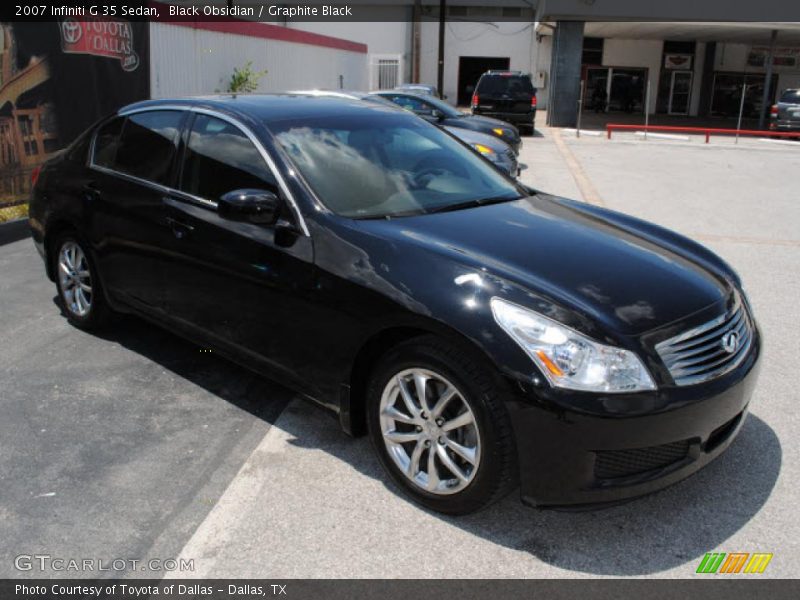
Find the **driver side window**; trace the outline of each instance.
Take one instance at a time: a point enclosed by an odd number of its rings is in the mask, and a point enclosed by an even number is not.
[[[255,145],[249,139],[238,127],[224,120],[198,113],[193,123],[185,153],[179,189],[189,194],[216,202],[223,194],[237,189],[250,188],[266,190],[278,194],[278,184]]]

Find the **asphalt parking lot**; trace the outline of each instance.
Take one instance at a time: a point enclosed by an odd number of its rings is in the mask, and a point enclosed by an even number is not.
[[[29,239],[1,245],[0,400],[0,577],[33,577],[42,573],[16,570],[13,558],[23,553],[82,559],[192,559],[195,567],[185,577],[562,577],[629,576],[691,577],[705,552],[772,552],[774,556],[763,577],[794,577],[800,564],[798,513],[800,466],[797,370],[800,279],[800,204],[797,200],[800,146],[745,143],[738,146],[573,136],[547,129],[525,140],[523,180],[546,191],[576,197],[658,222],[707,244],[737,269],[743,278],[766,341],[759,384],[743,432],[725,454],[700,473],[660,493],[616,507],[581,514],[524,508],[514,494],[484,512],[463,518],[441,517],[410,504],[382,473],[366,439],[348,439],[328,413],[297,399],[288,391],[136,319],[127,318],[99,337],[70,328],[54,303],[55,292]],[[100,575],[162,575],[138,568]]]

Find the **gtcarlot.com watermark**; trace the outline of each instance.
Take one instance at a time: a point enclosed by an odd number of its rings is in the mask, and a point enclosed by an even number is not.
[[[20,554],[14,558],[14,565],[17,570],[22,571],[80,572],[117,572],[140,571],[163,572],[194,572],[194,559],[174,558],[162,559],[158,558],[144,559],[118,558],[109,559],[97,558],[79,558],[57,557],[46,554]]]

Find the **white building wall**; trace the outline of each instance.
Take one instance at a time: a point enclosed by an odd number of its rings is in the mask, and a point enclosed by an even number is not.
[[[604,40],[603,59],[602,66],[617,67],[634,67],[647,68],[650,85],[650,99],[648,110],[651,114],[655,112],[657,93],[663,53],[663,40],[647,40],[613,39],[608,38]]]
[[[346,39],[368,45],[368,64],[375,65],[379,58],[395,58],[401,63],[401,70],[398,83],[410,82],[412,65],[411,60],[411,47],[412,25],[408,20],[405,21],[377,22],[303,22],[291,23],[287,26],[297,29]],[[366,76],[366,88],[348,86],[348,89],[369,89],[376,88],[374,68]],[[402,14],[411,13],[404,10]]]
[[[210,94],[219,91],[225,91],[233,69],[251,61],[255,71],[268,70],[267,74],[260,80],[258,92],[274,92],[308,88],[323,88],[338,89],[341,75],[346,88],[359,89],[365,86],[367,57],[365,53],[228,33],[223,33],[156,22],[150,23],[151,70],[151,96],[155,98],[184,95]]]
[[[457,99],[459,60],[460,56],[487,57],[510,57],[510,69],[532,73],[535,65],[535,40],[533,23],[506,22],[484,23],[448,22],[445,28],[445,63],[443,92],[451,103],[455,103]],[[421,25],[421,67],[421,82],[436,85],[438,69],[438,22],[423,21]]]
[[[332,21],[328,22],[290,22],[287,27],[350,40],[368,45],[368,52],[381,54],[400,53],[410,52],[411,30],[411,22],[349,22]]]

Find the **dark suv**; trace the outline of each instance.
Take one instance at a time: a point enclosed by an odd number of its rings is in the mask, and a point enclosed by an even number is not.
[[[473,115],[484,115],[494,117],[514,124],[521,127],[529,127],[532,133],[534,129],[537,103],[536,90],[533,86],[529,75],[523,74],[519,71],[499,71],[489,70],[480,77],[472,97],[471,106]]]

